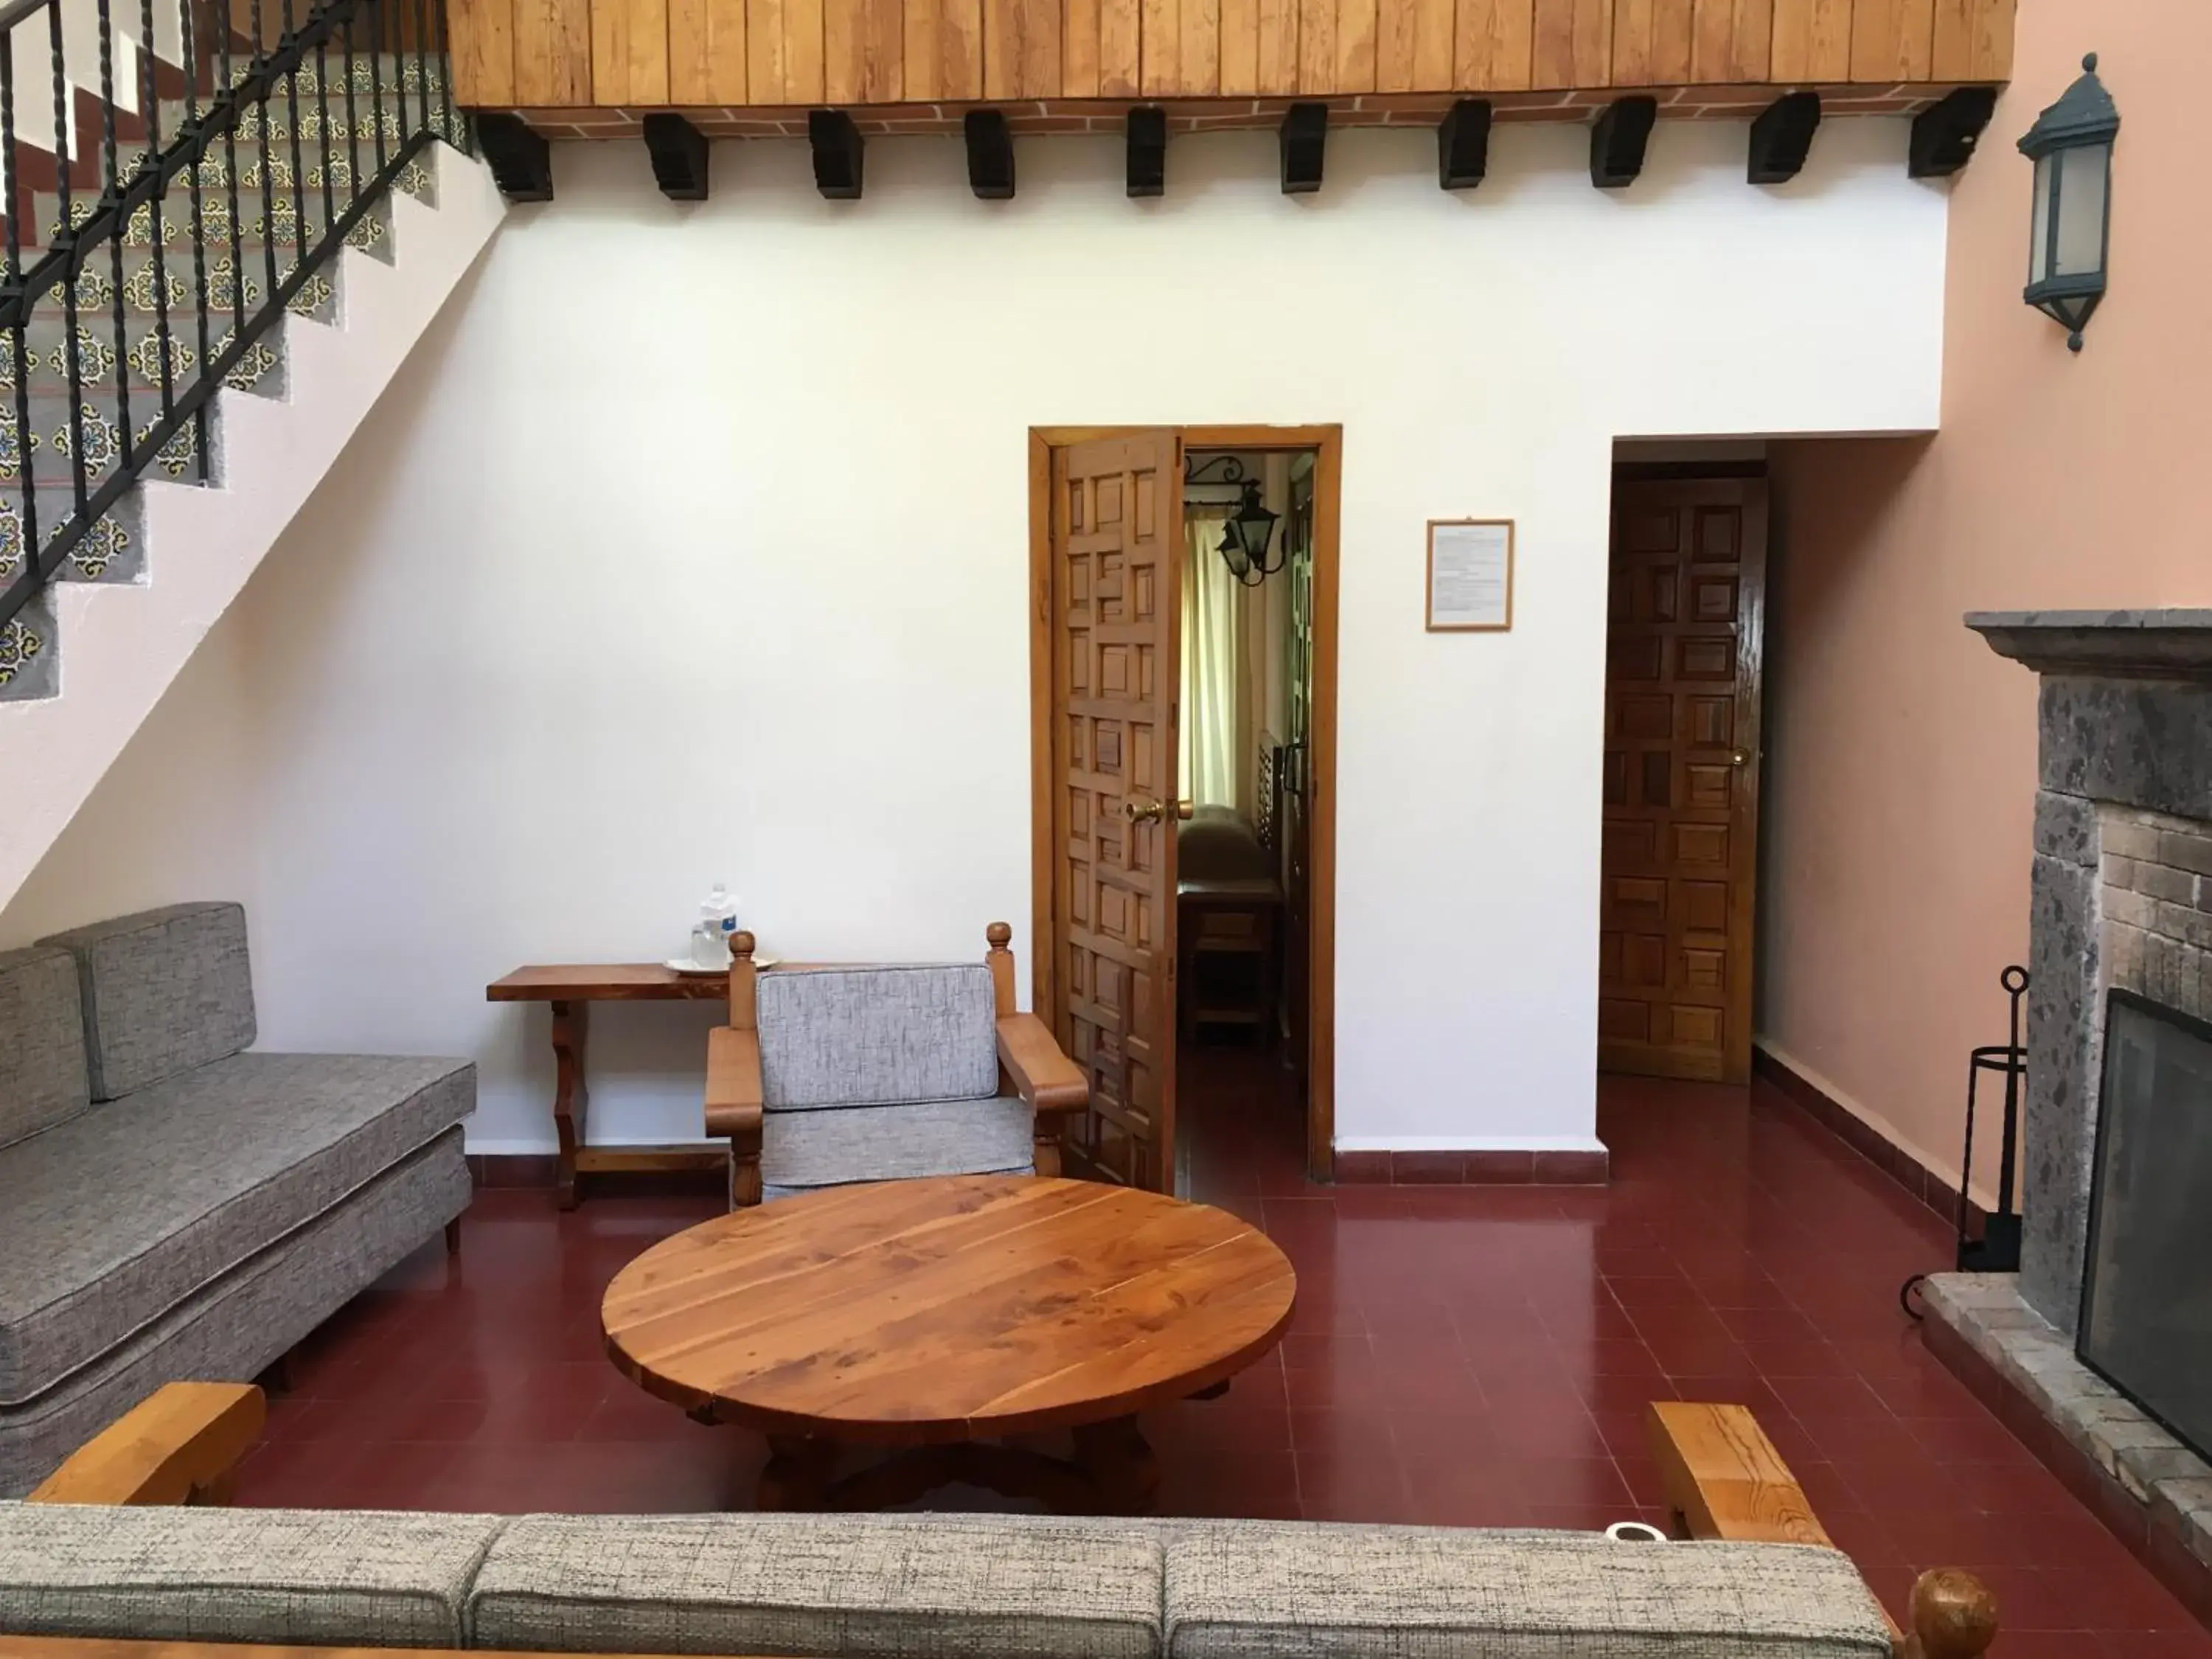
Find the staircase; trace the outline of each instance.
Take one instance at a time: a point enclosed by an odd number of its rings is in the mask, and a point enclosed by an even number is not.
[[[189,74],[113,33],[106,0],[17,0],[0,12],[0,204],[7,205],[5,281],[0,281],[0,907],[14,895],[307,497],[495,230],[503,209],[486,168],[464,153],[465,125],[448,101],[442,43],[416,0],[296,0],[280,16],[277,0],[190,0],[163,30],[146,3],[137,40],[177,40]],[[97,9],[97,94],[78,88],[82,63],[64,60],[63,6]]]

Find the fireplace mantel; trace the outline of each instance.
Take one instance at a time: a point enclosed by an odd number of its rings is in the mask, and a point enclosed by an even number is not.
[[[2212,683],[2212,608],[2101,611],[1988,611],[1968,613],[1966,625],[1981,635],[1995,651],[2042,674]]]

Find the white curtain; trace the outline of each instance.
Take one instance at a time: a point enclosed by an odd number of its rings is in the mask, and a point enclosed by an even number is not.
[[[1217,550],[1227,510],[1187,507],[1185,553],[1182,600],[1181,718],[1178,737],[1178,774],[1181,795],[1198,805],[1220,805],[1244,811],[1244,774],[1240,743],[1243,687],[1242,640],[1247,593]]]

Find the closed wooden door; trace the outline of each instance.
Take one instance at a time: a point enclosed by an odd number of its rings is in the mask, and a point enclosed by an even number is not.
[[[1060,952],[1055,1018],[1063,1047],[1090,1079],[1091,1102],[1066,1151],[1074,1170],[1133,1187],[1170,1191],[1174,1170],[1176,737],[1182,468],[1178,435],[1164,430],[1134,432],[1056,449],[1053,459],[1053,603],[1056,938]]]
[[[1766,488],[1761,480],[1617,482],[1613,512],[1604,757],[1599,1029],[1600,1068],[1648,1075],[1744,1083],[1749,1077],[1759,763],[1760,678],[1766,543]]]

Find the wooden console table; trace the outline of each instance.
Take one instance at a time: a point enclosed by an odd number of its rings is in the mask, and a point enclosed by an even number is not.
[[[556,1068],[552,1113],[558,1139],[556,1199],[560,1209],[573,1209],[578,1202],[577,1176],[592,1172],[714,1170],[727,1166],[726,1144],[593,1146],[586,1143],[588,1097],[585,1070],[588,1005],[593,1002],[727,1000],[726,972],[680,974],[659,963],[534,965],[520,968],[487,986],[487,1000],[493,1002],[546,1002],[551,1009],[550,1033]]]

